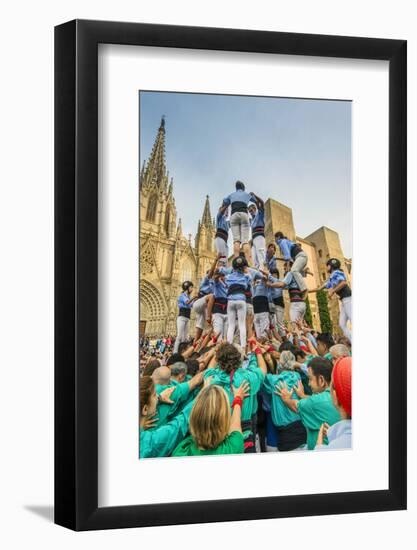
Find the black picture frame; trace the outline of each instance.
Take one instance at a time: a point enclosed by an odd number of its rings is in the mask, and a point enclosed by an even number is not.
[[[378,511],[401,510],[406,507],[406,340],[406,41],[398,40],[316,35],[215,28],[205,28],[97,21],[75,20],[55,27],[55,523],[76,530],[86,530],[256,519]],[[362,59],[387,60],[389,64],[389,340],[396,343],[389,350],[389,488],[384,490],[326,494],[318,494],[112,507],[98,507],[98,312],[98,44],[118,44]]]

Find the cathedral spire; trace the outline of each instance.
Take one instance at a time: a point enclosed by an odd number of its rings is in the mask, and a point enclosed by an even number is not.
[[[211,228],[212,225],[212,221],[210,207],[209,199],[209,195],[207,195],[206,198],[201,224]]]
[[[144,172],[143,185],[147,185],[149,186],[153,184],[159,187],[163,187],[167,172],[166,173],[165,150],[165,117],[162,116],[158,131],[147,165]]]

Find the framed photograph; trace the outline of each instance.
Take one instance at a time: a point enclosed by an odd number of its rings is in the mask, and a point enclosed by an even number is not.
[[[55,27],[55,523],[76,530],[87,530],[406,509],[406,241],[406,41],[395,40],[77,20]]]

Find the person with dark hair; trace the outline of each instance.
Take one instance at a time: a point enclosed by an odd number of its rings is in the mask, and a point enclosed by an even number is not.
[[[155,384],[150,376],[145,376],[140,379],[139,398],[139,458],[162,457],[169,456],[180,441],[184,438],[188,431],[188,422],[192,407],[192,403],[188,404],[181,412],[167,423],[159,426],[155,426],[157,420],[156,415],[158,402],[162,402],[168,405],[172,402],[170,398],[176,387],[168,388],[162,392],[158,397],[155,390]]]
[[[177,362],[184,362],[184,357],[182,354],[174,352],[167,360],[166,362],[166,366],[169,366]]]
[[[227,218],[227,214],[228,206],[222,205],[219,209],[216,218],[216,230],[214,243],[218,256],[218,261],[223,265],[227,265],[228,255],[229,257],[228,248],[228,237],[229,233],[230,223]]]
[[[200,366],[199,362],[195,357],[194,359],[190,359],[186,361],[187,370],[186,379],[188,382],[199,370]]]
[[[268,287],[266,286],[267,276],[261,272],[254,269],[250,269],[253,273],[252,280],[253,285],[252,290],[253,297],[252,297],[254,312],[254,323],[256,338],[259,340],[267,337],[270,325],[268,293]]]
[[[213,331],[212,339],[214,343],[225,339],[227,334],[227,319],[228,287],[226,283],[226,274],[231,272],[231,270],[221,266],[221,259],[219,254],[213,264],[209,272],[212,299],[208,302],[207,313],[207,318],[212,325]]]
[[[319,355],[327,359],[331,360],[332,358],[330,351],[330,349],[334,344],[333,336],[329,333],[319,333],[316,338],[317,346],[317,351]]]
[[[300,244],[290,240],[279,230],[275,235],[276,242],[280,249],[285,263],[285,269],[286,271],[290,270],[293,274],[299,288],[302,293],[307,292],[307,286],[304,280],[304,275],[308,262],[308,258],[306,254],[302,249]]]
[[[208,270],[200,282],[198,295],[195,299],[193,305],[193,311],[195,314],[195,328],[194,343],[196,343],[201,337],[203,333],[207,317],[208,317],[207,309],[209,303],[212,299],[211,278],[210,274],[211,270]]]
[[[271,327],[277,327],[278,333],[281,338],[285,335],[284,323],[285,305],[283,295],[283,289],[275,287],[268,287],[268,293],[269,307],[271,319]],[[269,282],[279,282],[279,271],[277,267],[273,267],[270,271]]]
[[[240,338],[240,344],[243,351],[246,346],[246,299],[245,292],[249,287],[251,280],[249,275],[244,272],[248,264],[245,258],[239,256],[233,259],[231,272],[227,274],[225,280],[227,287],[227,319],[228,323],[227,334],[227,341],[232,344],[236,327],[236,317],[237,320]]]
[[[329,277],[321,286],[315,289],[309,290],[309,292],[317,292],[321,290],[327,290],[330,299],[335,293],[341,302],[341,306],[339,318],[339,325],[342,330],[345,337],[351,341],[351,331],[348,326],[348,322],[352,323],[351,299],[352,293],[345,274],[341,268],[341,262],[336,258],[330,258],[326,263]]]
[[[267,248],[266,255],[266,264],[269,271],[276,270],[278,269],[278,261],[276,255],[276,247],[275,243],[270,243]]]
[[[221,386],[226,392],[231,406],[234,396],[233,389],[239,387],[246,381],[249,385],[248,395],[243,403],[242,410],[242,429],[245,441],[245,452],[255,452],[256,420],[256,415],[258,404],[257,396],[267,371],[266,363],[262,355],[262,351],[255,340],[251,340],[250,344],[252,349],[248,365],[242,369],[242,358],[241,353],[236,346],[231,343],[222,343],[216,351],[216,360],[217,364],[215,368],[210,368],[205,371],[204,378],[210,380],[211,384],[215,384]]]
[[[143,375],[146,376],[151,376],[154,371],[162,365],[158,359],[153,359],[151,358],[147,363],[143,371]]]
[[[157,419],[156,426],[162,425],[178,414],[189,401],[190,394],[202,383],[203,377],[203,373],[198,372],[195,376],[188,381],[184,381],[180,382],[170,376],[172,373],[171,368],[174,368],[174,372],[178,373],[182,371],[185,375],[186,369],[185,363],[176,363],[169,368],[165,366],[156,369],[152,375],[152,379],[155,384],[155,390],[158,397],[162,392],[168,388],[174,387],[175,388],[171,396],[171,402],[169,406],[163,402],[157,404]]]
[[[288,289],[290,301],[290,309],[289,314],[291,323],[293,324],[293,328],[296,328],[298,323],[303,321],[306,310],[306,303],[303,296],[304,293],[301,291],[299,285],[293,272],[289,271],[282,280],[268,281],[267,286],[274,288]]]
[[[312,451],[315,447],[320,428],[324,422],[330,426],[340,420],[340,415],[333,404],[330,393],[330,385],[333,366],[329,360],[320,357],[316,357],[309,362],[308,370],[309,384],[312,391],[312,396],[305,396],[301,382],[294,390],[297,394],[299,401],[293,399],[292,395],[287,386],[276,387],[277,393],[281,398],[287,407],[299,414],[302,422],[307,430],[307,448]],[[327,445],[327,439],[323,442]]]
[[[257,269],[264,269],[266,266],[266,253],[265,230],[265,214],[264,203],[262,199],[253,193],[251,193],[252,199],[253,202],[249,203],[248,211],[251,216],[252,242],[253,260],[254,264]]]
[[[189,327],[192,305],[195,299],[196,298],[192,298],[192,294],[194,286],[191,281],[184,281],[182,284],[183,293],[179,296],[177,301],[179,310],[177,320],[177,334],[174,347],[174,353],[178,352],[178,348],[180,343],[188,340],[189,336]]]
[[[252,200],[252,196],[246,192],[243,182],[237,181],[235,185],[236,191],[224,198],[222,206],[226,207],[230,206],[231,208],[230,226],[232,231],[233,241],[233,251],[235,259],[239,255],[241,245],[249,264],[251,261],[251,256],[249,244],[250,232],[250,225],[248,211],[248,203]]]
[[[352,380],[352,361],[351,357],[341,357],[335,364],[333,369],[330,390],[332,400],[335,407],[338,411],[341,419],[330,427],[327,423],[323,423],[319,433],[316,449],[346,449],[351,447],[352,425],[351,427],[352,409],[351,380]],[[323,445],[325,437],[327,437],[328,445]]]
[[[190,343],[188,342],[181,342],[178,347],[178,353],[184,357],[185,357],[185,353],[188,349],[190,347]]]

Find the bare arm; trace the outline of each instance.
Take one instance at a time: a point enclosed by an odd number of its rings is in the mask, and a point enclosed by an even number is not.
[[[229,430],[229,434],[235,431],[242,433],[241,420],[241,407],[240,403],[234,403]],[[233,388],[234,397],[240,397],[243,403],[244,398],[249,395],[249,386],[248,382],[244,381],[238,388]]]
[[[199,373],[195,374],[193,378],[188,382],[190,391],[191,391],[198,386],[202,384],[204,372],[197,372]]]
[[[205,370],[210,363],[213,358],[215,359],[215,356],[216,352],[215,348],[213,348],[199,358],[200,370]]]
[[[308,290],[308,293],[315,293],[321,290],[325,290],[326,289],[327,281],[325,281],[321,286],[315,289]]]
[[[240,405],[235,405],[233,408],[230,425],[229,432],[229,434],[235,431],[242,433],[241,422],[241,409]]]
[[[309,353],[315,356],[318,356],[318,352],[317,351],[308,337],[305,337],[303,341],[307,345]]]
[[[268,281],[266,284],[267,287],[278,288],[285,288],[285,283],[281,282],[282,281],[272,282]]]
[[[257,206],[259,210],[264,210],[264,201],[258,196],[254,193],[252,192],[251,194],[255,200]]]
[[[208,275],[208,278],[211,279],[213,278],[214,274],[217,264],[218,261],[220,257],[220,255],[217,255],[213,262],[207,275]]]
[[[266,363],[262,353],[262,349],[259,343],[253,338],[252,338],[250,342],[252,352],[255,352],[258,366],[262,371],[265,376],[268,372]]]
[[[203,337],[199,344],[197,345],[195,350],[198,351],[202,349],[207,346],[207,344],[212,334],[211,328]]]
[[[192,354],[195,351],[193,345],[190,345],[182,354],[182,356],[185,358],[183,359],[188,359]]]
[[[329,297],[333,296],[333,295],[343,288],[348,285],[347,281],[342,281],[333,288],[329,290]]]

